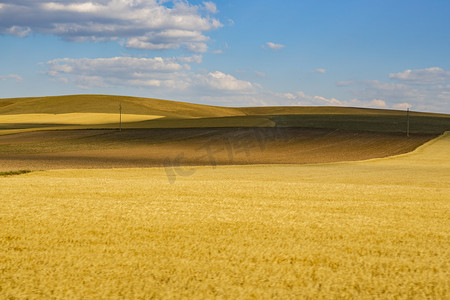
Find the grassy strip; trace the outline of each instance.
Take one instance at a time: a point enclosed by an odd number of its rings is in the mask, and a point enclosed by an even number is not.
[[[0,176],[8,176],[19,175],[29,173],[33,171],[29,170],[17,170],[19,171],[14,171],[0,172]]]

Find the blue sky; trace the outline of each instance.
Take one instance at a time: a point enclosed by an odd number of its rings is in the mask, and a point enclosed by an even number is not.
[[[0,98],[73,94],[112,94],[151,97],[217,105],[240,106],[277,105],[335,105],[403,109],[410,107],[415,110],[450,113],[450,1],[427,0],[353,1],[271,1],[224,1],[88,0],[0,0]]]

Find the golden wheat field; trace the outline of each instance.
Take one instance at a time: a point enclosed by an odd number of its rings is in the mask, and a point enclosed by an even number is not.
[[[32,124],[60,124],[77,125],[106,124],[119,122],[119,118],[117,114],[107,113],[76,113],[48,114],[42,113],[40,114],[26,114],[4,115],[0,115],[0,124],[15,124],[19,123]],[[150,115],[128,114],[122,114],[121,116],[122,122],[138,122],[161,118],[163,116]]]
[[[450,298],[450,132],[427,143],[411,153],[389,158],[365,161],[309,165],[272,165],[180,167],[167,165],[163,168],[92,170],[52,170],[0,178],[0,298],[84,298],[88,299],[145,298],[278,298],[282,299],[299,298],[329,299],[334,298],[386,298],[390,299],[427,298]]]

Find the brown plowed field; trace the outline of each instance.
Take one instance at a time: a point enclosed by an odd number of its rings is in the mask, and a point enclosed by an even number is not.
[[[0,136],[0,171],[17,170],[21,169],[36,170],[84,168],[127,168],[163,166],[245,164],[297,164],[360,160],[383,157],[409,152],[437,135],[413,135],[408,138],[403,135],[394,133],[381,133],[335,130],[329,129],[279,128],[198,128],[196,129],[133,129],[120,131],[110,130],[70,130],[33,132]]]

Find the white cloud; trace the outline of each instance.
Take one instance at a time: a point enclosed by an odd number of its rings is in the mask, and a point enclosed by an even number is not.
[[[316,96],[306,94],[302,91],[298,91],[294,93],[289,92],[287,93],[276,93],[269,91],[264,91],[261,97],[262,100],[269,105],[279,105],[312,106],[322,106],[326,105],[337,106],[344,106],[350,104],[345,102],[332,97],[333,98],[328,98],[321,96],[314,95]]]
[[[197,56],[192,57],[170,58],[163,58],[159,57],[151,58],[143,58],[121,57],[89,59],[88,58],[80,59],[68,59],[70,58],[57,59],[47,62],[47,74],[58,80],[68,81],[72,81],[85,88],[94,87],[103,87],[119,85],[144,86],[162,86],[171,87],[175,78],[174,74],[185,72],[191,68],[187,63],[197,62],[202,60]]]
[[[14,74],[10,74],[8,75],[0,76],[0,80],[5,80],[12,79],[18,82],[22,81],[23,79],[20,75]]]
[[[399,103],[394,105],[393,107],[397,109],[405,109],[410,108],[413,106],[410,104],[405,102],[403,103]]]
[[[207,51],[208,48],[206,44],[204,43],[186,43],[186,45],[185,45],[187,50],[194,52],[202,53]]]
[[[273,43],[274,42],[267,42],[264,46],[263,44],[263,48],[266,49],[268,48],[272,50],[280,50],[285,47],[285,45]]]
[[[450,82],[450,72],[438,67],[434,67],[430,68],[411,70],[407,70],[397,73],[390,73],[389,78],[393,79],[409,84],[440,84],[446,82]]]
[[[203,2],[203,4],[206,10],[214,14],[216,14],[218,12],[217,9],[216,4],[212,2]]]
[[[287,99],[291,100],[295,100],[297,98],[294,94],[290,93],[283,93],[285,94],[281,95]]]
[[[48,75],[58,81],[75,83],[78,87],[86,89],[98,87],[133,86],[151,88],[161,88],[168,94],[181,91],[192,94],[215,93],[219,92],[224,93],[244,94],[253,93],[256,88],[252,83],[238,79],[231,75],[218,71],[206,73],[194,73],[190,71],[192,63],[201,63],[201,56],[195,55],[190,57],[166,58],[157,57],[153,58],[142,58],[122,57],[87,59],[73,59],[65,58],[52,60],[46,63]]]
[[[380,100],[374,100],[370,103],[365,103],[356,100],[346,101],[315,95],[308,95],[301,91],[281,93],[277,93],[267,90],[255,83],[239,79],[232,75],[219,71],[209,72],[203,69],[197,73],[192,72],[190,64],[201,62],[201,56],[165,58],[158,57],[150,58],[115,57],[111,58],[81,59],[72,59],[66,58],[54,60],[47,62],[47,74],[60,82],[75,84],[80,89],[107,88],[122,86],[145,88],[152,92],[152,95],[160,95],[164,98],[178,98],[185,101],[192,99],[198,101],[204,101],[215,103],[223,103],[229,105],[302,105],[314,106],[321,105],[344,106],[383,106],[384,102]]]
[[[5,33],[19,37],[25,37],[31,32],[31,28],[27,26],[11,26],[11,27],[4,29]]]
[[[158,96],[163,98],[231,105],[290,105],[313,106],[345,106],[404,109],[411,106],[420,111],[450,112],[450,84],[429,85],[372,80],[343,82],[340,86],[350,89],[351,96],[345,99],[328,96],[307,94],[302,91],[286,91],[278,93],[265,89],[257,83],[243,80],[231,74],[227,74],[218,70],[214,71],[200,70],[196,72],[191,70],[191,65],[201,63],[202,55],[195,55],[186,57],[174,57],[164,58],[160,57],[146,58],[120,57],[88,59],[72,59],[66,58],[52,60],[46,63],[47,74],[54,79],[64,83],[73,84],[83,89],[102,88],[115,88],[119,86],[145,88],[154,96]],[[0,79],[20,79],[11,74]]]
[[[196,85],[207,88],[226,92],[245,93],[250,93],[254,91],[255,87],[250,82],[237,79],[231,75],[223,73],[219,71],[214,71],[216,72],[211,72],[206,75],[196,75]]]
[[[294,93],[275,93],[268,91],[263,91],[262,95],[258,95],[259,99],[263,101],[267,105],[273,105],[316,106],[336,106],[359,107],[364,107],[387,108],[387,105],[384,100],[378,99],[374,99],[371,101],[364,101],[357,99],[345,100],[341,100],[333,97],[329,98],[317,95],[308,95],[302,91],[298,91]]]
[[[322,68],[319,68],[315,70],[314,73],[318,73],[325,74],[326,72],[326,70]]]
[[[343,102],[335,98],[330,98],[330,99],[323,97],[319,96],[315,96],[314,95],[313,100],[318,102],[316,103],[319,105],[323,105],[340,106],[344,106],[347,105]]]
[[[185,1],[127,0],[77,0],[73,1],[65,0],[22,0],[20,1],[8,1],[0,7],[0,33],[24,37],[32,32],[55,35],[71,41],[98,41],[125,40],[126,47],[151,50],[172,49],[182,47],[195,52],[206,52],[208,38],[205,33],[223,26],[218,20],[211,17],[202,15],[202,12],[218,12],[213,2],[205,2],[201,5],[192,5]]]
[[[353,96],[367,102],[370,99],[385,99],[387,107],[404,109],[406,104],[414,106],[415,109],[421,111],[430,111],[450,113],[450,72],[438,67],[413,70],[406,70],[401,72],[389,74],[389,81],[372,80],[358,81],[338,82],[337,86],[346,87]]]
[[[379,107],[384,108],[382,107],[387,107],[386,102],[384,100],[378,99],[373,99],[370,103],[369,102],[370,106]]]
[[[198,63],[198,64],[202,63],[202,56],[200,55],[192,55],[194,56],[184,57],[178,57],[177,56],[176,61],[183,63]]]

